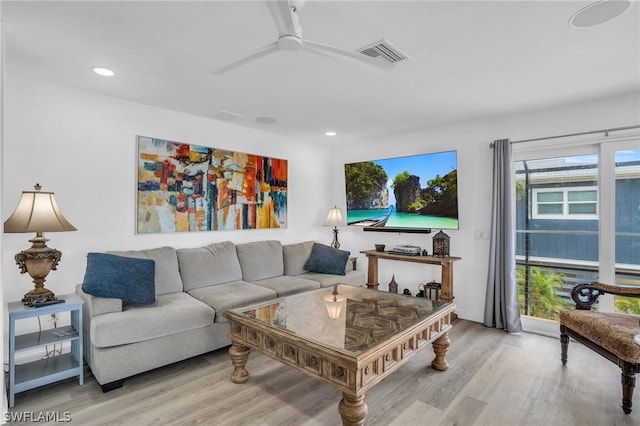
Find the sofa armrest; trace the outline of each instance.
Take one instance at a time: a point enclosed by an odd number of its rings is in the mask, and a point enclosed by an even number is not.
[[[115,312],[122,312],[122,300],[115,298],[109,298],[95,297],[84,292],[81,284],[76,286],[76,293],[84,302],[84,306],[85,308],[84,313],[87,319],[92,318],[98,315]]]

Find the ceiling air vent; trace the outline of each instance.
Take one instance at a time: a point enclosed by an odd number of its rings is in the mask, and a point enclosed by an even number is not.
[[[387,40],[384,39],[357,50],[360,53],[375,58],[382,58],[390,63],[395,63],[409,59],[407,55],[394,46]]]

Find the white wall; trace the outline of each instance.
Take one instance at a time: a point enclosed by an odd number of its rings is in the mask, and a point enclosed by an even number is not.
[[[458,157],[459,230],[445,231],[451,238],[451,255],[463,258],[454,265],[454,292],[458,315],[462,318],[479,322],[483,322],[487,272],[489,241],[474,238],[476,231],[489,231],[491,207],[492,152],[488,144],[495,139],[508,138],[512,140],[520,140],[639,124],[640,118],[640,105],[638,92],[594,101],[548,109],[437,128],[342,147],[334,153],[337,158],[332,163],[333,177],[331,193],[339,207],[345,208],[343,164],[353,162],[456,149]],[[400,290],[407,287],[414,295],[418,290],[418,284],[433,280],[440,281],[439,267],[388,261],[379,261],[379,288],[385,290],[394,273]],[[354,227],[343,229],[340,234],[343,246],[360,250],[373,248],[374,244],[381,243],[391,246],[397,244],[412,244],[427,248],[431,253],[432,244],[431,235],[417,234],[401,234],[366,232]]]
[[[23,190],[31,190],[38,181],[46,191],[53,191],[65,216],[79,231],[46,234],[49,246],[61,250],[63,254],[58,269],[48,275],[46,286],[57,294],[70,293],[83,280],[87,252],[117,249],[139,249],[170,245],[176,247],[195,247],[226,240],[242,242],[264,239],[277,239],[285,242],[296,242],[308,239],[331,241],[331,231],[320,226],[329,208],[326,164],[329,150],[282,137],[225,123],[143,105],[120,99],[9,74],[7,78],[5,131],[2,184],[2,216],[4,222],[14,209]],[[256,230],[169,234],[135,235],[136,165],[136,134],[287,159],[289,163],[288,212],[288,228],[281,230]],[[20,300],[33,285],[29,276],[20,274],[12,256],[29,246],[30,234],[2,234],[2,273],[3,293],[6,301]]]
[[[192,247],[224,240],[240,242],[271,238],[292,242],[310,239],[331,242],[331,230],[319,226],[331,204],[345,208],[343,163],[454,149],[458,151],[460,230],[446,231],[451,237],[451,255],[463,257],[454,267],[454,290],[459,317],[481,322],[483,318],[488,251],[488,240],[473,239],[475,231],[489,231],[490,223],[492,157],[488,144],[495,139],[506,137],[517,140],[637,124],[640,113],[637,93],[543,110],[430,129],[363,143],[344,144],[332,150],[253,130],[18,76],[9,74],[6,87],[5,130],[2,185],[2,218],[6,220],[18,201],[21,191],[30,189],[35,182],[42,183],[44,190],[54,191],[65,215],[79,231],[48,234],[49,245],[63,251],[63,257],[58,270],[50,273],[46,285],[58,294],[70,292],[83,279],[86,252],[113,249],[135,249],[161,246]],[[289,195],[288,226],[286,230],[237,231],[178,234],[135,235],[135,135],[144,135],[289,159]],[[15,253],[28,247],[29,234],[4,234],[2,238],[2,282],[5,301],[19,300],[31,286],[29,276],[19,274],[13,259]],[[422,234],[365,233],[356,228],[342,228],[340,232],[341,247],[355,253],[372,248],[374,243],[419,245],[431,250],[431,236]],[[415,294],[418,284],[439,278],[439,267],[380,261],[380,283],[383,290],[394,273],[400,288],[408,288]],[[359,269],[366,269],[366,259],[360,254]]]

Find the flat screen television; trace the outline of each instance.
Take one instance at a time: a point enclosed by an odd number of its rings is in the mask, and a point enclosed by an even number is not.
[[[362,227],[365,231],[429,233],[433,229],[458,229],[457,154],[456,150],[450,151],[374,160],[345,164],[346,215],[348,225]]]

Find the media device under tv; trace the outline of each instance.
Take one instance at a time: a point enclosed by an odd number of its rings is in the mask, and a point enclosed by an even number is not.
[[[361,227],[366,231],[416,233],[430,233],[432,228],[445,229],[458,229],[457,154],[456,150],[382,159],[345,164],[345,183],[347,224]]]

